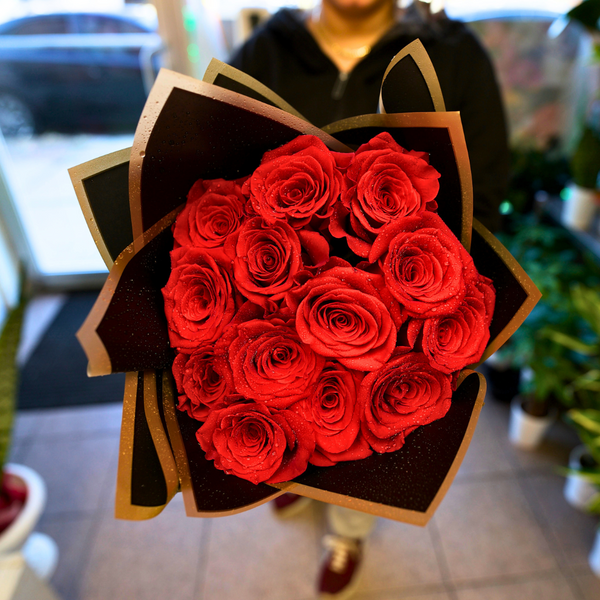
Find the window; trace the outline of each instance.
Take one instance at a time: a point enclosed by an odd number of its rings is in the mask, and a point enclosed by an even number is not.
[[[14,23],[9,27],[0,32],[5,35],[46,35],[65,34],[69,33],[68,20],[66,16],[60,15],[51,15],[47,16],[23,19]]]
[[[76,31],[83,34],[128,33],[149,33],[145,29],[130,21],[108,17],[100,15],[88,14],[76,15]]]

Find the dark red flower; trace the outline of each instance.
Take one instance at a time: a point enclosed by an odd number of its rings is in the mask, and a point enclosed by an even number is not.
[[[191,246],[207,249],[222,248],[228,236],[237,231],[243,221],[246,198],[242,195],[241,181],[229,181],[221,179],[214,180],[200,180],[196,182],[189,192],[187,201],[183,210],[177,217],[173,230],[175,246]]]
[[[382,276],[363,272],[351,267],[334,267],[286,295],[286,303],[296,314],[296,328],[301,339],[320,355],[333,358],[352,369],[368,371],[381,367],[391,355],[396,345],[396,325],[402,318],[398,305],[386,290]]]
[[[373,242],[383,226],[400,218],[417,215],[426,210],[437,210],[437,204],[434,200],[439,190],[439,173],[429,163],[428,153],[406,150],[396,143],[389,133],[383,132],[358,148],[345,174],[347,187],[331,218],[330,231],[336,237],[347,237],[349,247],[359,256],[367,257]]]
[[[317,354],[307,345],[302,342],[293,326],[272,315],[269,319],[256,319],[231,326],[216,346],[216,352],[219,356],[218,369],[230,385],[237,393],[272,407],[285,408],[305,397],[311,392],[325,363],[325,359]]]
[[[467,284],[477,281],[478,274],[471,257],[456,237],[436,213],[425,212],[418,216],[401,219],[385,227],[375,241],[369,256],[371,263],[382,257],[382,268],[387,286],[391,292],[411,316],[423,318],[441,316],[454,312],[464,298]]]
[[[442,317],[426,319],[422,326],[422,349],[433,367],[445,373],[451,373],[479,361],[486,347],[490,337],[489,327],[493,313],[495,294],[492,281],[480,275],[480,280],[475,284],[468,284],[464,300],[453,313]]]
[[[285,219],[295,228],[305,227],[314,216],[323,219],[329,217],[333,210],[333,205],[339,198],[344,188],[344,179],[338,163],[345,167],[352,156],[330,151],[320,139],[311,135],[304,135],[297,138],[275,150],[265,153],[261,163],[244,185],[244,192],[249,195],[254,211],[268,222],[273,223],[278,219]]]
[[[171,252],[172,270],[167,284],[162,290],[171,346],[181,351],[192,350],[202,343],[215,341],[220,337],[225,327],[233,317],[236,307],[234,292],[229,272],[224,265],[220,264],[205,250],[189,247],[182,247]]]
[[[229,391],[227,384],[214,368],[214,344],[202,344],[189,354],[183,353],[178,353],[173,363],[172,370],[179,394],[179,410],[185,411],[191,417],[200,421],[204,421],[208,415],[210,409],[219,406]]]
[[[294,412],[289,410],[276,410],[252,401],[244,401],[211,412],[206,422],[197,432],[196,436],[208,460],[213,460],[215,467],[226,472],[257,484],[262,482],[273,483],[288,481],[304,472],[315,446],[314,434],[310,425]]]
[[[311,395],[294,405],[293,409],[304,417],[312,426],[315,433],[316,443],[316,450],[328,459],[328,464],[335,464],[340,456],[352,447],[360,431],[360,419],[361,413],[360,406],[357,400],[358,390],[363,377],[363,373],[347,369],[342,365],[333,361],[328,361],[323,369]],[[354,460],[368,456],[371,452],[367,444],[365,452],[351,458],[347,457],[341,460]],[[321,465],[323,461],[316,460]]]
[[[359,402],[364,405],[364,414],[362,424],[362,432],[372,448],[377,452],[383,453],[396,451],[404,445],[405,437],[417,427],[430,423],[445,416],[450,406],[452,393],[450,376],[442,373],[431,367],[427,358],[423,354],[411,352],[393,359],[380,369],[365,376],[359,391]]]

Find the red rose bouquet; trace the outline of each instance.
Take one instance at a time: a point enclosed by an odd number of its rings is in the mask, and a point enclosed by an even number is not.
[[[263,85],[225,65],[214,62],[202,83],[164,70],[160,74],[142,115],[133,148],[72,168],[71,175],[92,232],[111,274],[78,336],[89,358],[89,375],[127,372],[115,512],[120,518],[141,519],[155,516],[181,489],[189,516],[218,516],[245,510],[287,491],[416,524],[426,524],[449,487],[470,442],[485,395],[485,379],[470,369],[498,349],[522,322],[540,296],[529,279],[498,241],[472,217],[472,191],[467,151],[458,114],[445,112],[435,73],[422,46],[415,41],[393,60],[382,86],[380,114],[350,118],[318,130]],[[422,95],[423,112],[403,113],[398,85]]]
[[[214,467],[255,483],[288,481],[303,473],[308,465],[329,466],[401,449],[409,432],[445,416],[451,404],[452,384],[461,369],[480,360],[489,338],[496,292],[490,279],[479,274],[469,254],[435,211],[440,173],[430,165],[428,153],[405,150],[385,131],[350,153],[332,152],[317,136],[303,135],[266,154],[252,174],[238,181],[198,180],[191,189],[186,205],[173,224],[172,271],[163,291],[170,343],[177,352],[173,365],[180,409],[203,424],[195,436]],[[344,256],[331,253],[337,237],[348,241]]]

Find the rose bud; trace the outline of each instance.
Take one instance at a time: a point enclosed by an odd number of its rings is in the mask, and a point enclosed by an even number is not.
[[[187,413],[190,417],[203,422],[208,415],[209,410],[219,405],[229,392],[229,388],[224,380],[214,369],[214,351],[213,344],[202,344],[188,355],[184,353],[178,353],[173,363],[172,370],[179,394],[178,399],[178,409]]]
[[[212,411],[204,425],[197,431],[196,436],[208,460],[213,460],[216,468],[256,484],[263,482],[274,483],[288,481],[304,472],[315,446],[314,434],[311,427],[298,415],[292,411],[271,409],[263,404],[248,401],[241,403],[237,403],[222,409]]]
[[[216,261],[207,251],[190,247],[182,247],[171,252],[172,269],[168,282],[162,290],[171,346],[180,350],[192,350],[200,343],[214,341],[220,337],[225,327],[231,320],[234,315],[236,306],[230,275],[224,265]]]
[[[296,311],[296,328],[301,339],[320,355],[337,359],[341,363],[351,369],[370,371],[381,367],[389,358],[396,345],[396,323],[401,324],[401,313],[398,304],[386,291],[382,276],[362,272],[350,267],[335,267],[310,280],[286,295],[287,306]]]
[[[182,212],[178,215],[173,228],[175,247],[182,246],[191,246],[207,249],[217,249],[222,247],[227,237],[239,229],[244,217],[244,207],[246,200],[242,193],[242,189],[239,181],[229,181],[221,179],[214,180],[200,180],[196,182],[189,192],[187,202]]]
[[[237,393],[272,407],[286,408],[310,394],[325,363],[325,359],[317,354],[308,346],[302,342],[292,325],[272,315],[267,319],[257,319],[233,325],[226,331],[224,336],[216,345],[215,352],[218,357],[217,368],[229,384]]]
[[[478,274],[472,259],[458,240],[437,214],[425,211],[420,216],[403,218],[383,228],[372,247],[369,259],[372,263],[383,255],[382,268],[387,286],[409,315],[418,318],[436,317],[454,312],[464,298],[466,285],[477,280]]]
[[[430,366],[427,357],[420,353],[411,352],[393,359],[379,370],[366,375],[359,390],[359,403],[364,405],[362,432],[372,448],[379,453],[394,452],[402,447],[408,434],[418,427],[432,422],[445,416],[450,407],[452,393],[450,376],[442,373]]]
[[[336,207],[330,223],[330,232],[336,237],[347,237],[349,247],[359,256],[367,257],[373,242],[382,227],[400,218],[419,214],[426,210],[437,210],[435,199],[439,190],[439,172],[429,164],[429,156],[426,152],[408,151],[397,144],[389,133],[383,132],[358,148],[345,174],[347,188]]]
[[[427,319],[423,322],[422,331],[422,348],[430,363],[433,367],[445,373],[451,373],[479,361],[486,347],[490,337],[489,327],[494,308],[495,292],[491,280],[481,276],[480,283],[468,285],[465,297],[462,302],[454,312],[446,316]]]
[[[356,460],[372,454],[368,444],[364,444],[360,452],[348,453],[360,432],[360,406],[357,401],[358,389],[364,373],[347,369],[343,365],[329,360],[322,371],[315,387],[310,396],[293,405],[293,409],[304,417],[311,425],[315,433],[317,456],[313,456],[310,462],[319,466],[329,466],[341,460]]]
[[[244,192],[249,195],[252,206],[255,212],[271,224],[278,219],[286,220],[293,228],[302,228],[310,222],[313,216],[322,219],[328,218],[331,214],[335,203],[344,189],[344,178],[337,164],[346,165],[350,156],[330,151],[320,139],[310,134],[296,138],[278,149],[265,153],[261,163],[244,185]]]

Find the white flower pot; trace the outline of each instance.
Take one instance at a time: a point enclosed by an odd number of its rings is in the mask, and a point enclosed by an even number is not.
[[[585,511],[593,498],[599,494],[598,488],[591,483],[586,479],[576,474],[569,474],[566,479],[564,489],[564,494],[565,498],[570,505],[580,510]],[[586,453],[586,446],[580,445],[571,452],[569,460],[569,467],[574,469],[582,467],[581,459]]]
[[[42,513],[46,503],[46,486],[41,477],[33,470],[26,466],[13,464],[5,464],[4,473],[9,473],[21,479],[27,487],[27,496],[24,506],[17,517],[0,536],[0,554],[4,555],[20,550],[29,565],[39,578],[43,580],[48,580],[54,572],[58,561],[58,549],[55,542],[49,536],[39,533],[32,533]]]
[[[564,206],[562,218],[564,225],[572,229],[583,231],[588,230],[594,217],[597,206],[597,195],[595,190],[583,188],[572,184],[569,188],[570,192]]]
[[[594,544],[589,556],[589,565],[591,569],[597,577],[600,577],[600,530],[597,530],[596,533]]]
[[[536,448],[541,442],[547,430],[556,418],[556,410],[551,410],[547,416],[543,417],[532,416],[525,412],[522,407],[522,398],[518,396],[511,402],[511,412],[509,424],[509,440],[515,446],[521,449],[531,450]]]

